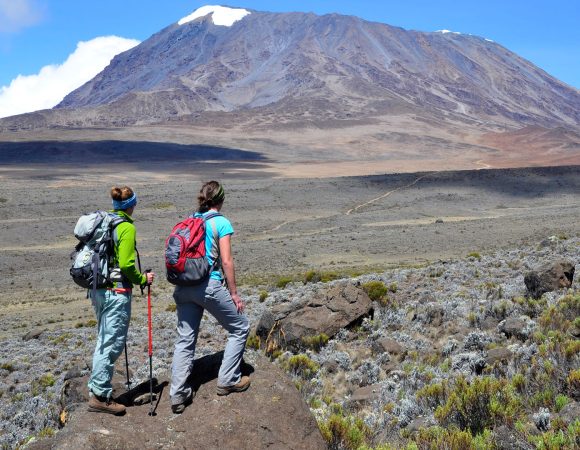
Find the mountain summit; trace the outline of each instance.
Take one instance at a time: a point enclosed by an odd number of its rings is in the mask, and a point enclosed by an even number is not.
[[[500,139],[485,134],[526,129],[528,138],[535,145],[546,129],[562,129],[550,143],[564,149],[558,159],[569,161],[570,146],[577,150],[580,125],[580,91],[561,82],[519,56],[489,39],[442,30],[438,32],[419,32],[336,14],[319,16],[311,13],[273,13],[218,6],[205,6],[155,34],[137,46],[119,55],[96,77],[68,95],[54,110],[14,118],[0,123],[0,127],[15,129],[50,126],[81,127],[99,127],[168,124],[229,130],[242,129],[244,133],[286,131],[285,142],[291,144],[295,138],[305,147],[312,148],[328,145],[327,138],[311,136],[307,142],[304,130],[352,129],[349,135],[332,143],[333,148],[349,147],[363,154],[410,147],[419,152],[434,147],[455,147],[449,141],[466,143],[466,135],[479,135],[468,144],[505,148],[522,138],[513,135]],[[491,154],[494,150],[473,147],[471,152]]]
[[[66,97],[56,108],[108,107],[112,115],[126,122],[149,123],[178,118],[187,119],[205,111],[235,111],[249,108],[274,107],[292,120],[304,120],[303,114],[332,118],[389,114],[406,111],[439,115],[443,114],[489,122],[547,125],[580,123],[580,94],[500,45],[483,38],[443,31],[428,33],[406,30],[349,16],[296,13],[268,13],[213,6],[206,6],[159,32],[133,49],[118,55],[102,73]]]

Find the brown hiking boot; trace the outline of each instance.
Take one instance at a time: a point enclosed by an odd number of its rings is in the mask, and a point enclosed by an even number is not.
[[[96,395],[92,395],[89,400],[88,407],[88,412],[95,412],[106,413],[116,415],[120,415],[124,414],[126,410],[125,406],[115,402],[114,400],[101,397]]]
[[[222,396],[227,395],[234,392],[242,392],[248,389],[251,383],[250,376],[242,376],[240,380],[237,384],[230,386],[217,386],[217,395]]]

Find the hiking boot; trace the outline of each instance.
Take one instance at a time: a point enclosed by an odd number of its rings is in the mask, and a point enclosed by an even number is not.
[[[176,414],[182,414],[187,406],[191,404],[196,392],[192,389],[190,396],[183,402],[178,404],[172,404],[171,407],[173,413]]]
[[[89,400],[88,407],[88,412],[97,412],[111,414],[116,415],[120,415],[124,414],[126,410],[125,406],[122,405],[109,398],[99,396],[95,395],[92,395]]]
[[[230,386],[217,386],[217,395],[222,396],[227,395],[231,393],[238,392],[242,392],[248,389],[251,383],[250,376],[242,376],[240,380],[237,384]]]

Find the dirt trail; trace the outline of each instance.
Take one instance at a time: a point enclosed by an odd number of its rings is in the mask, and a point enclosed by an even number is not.
[[[437,172],[431,172],[415,179],[412,183],[402,186],[387,192],[380,196],[358,205],[353,208],[349,209],[345,214],[347,216],[354,212],[355,212],[362,208],[382,199],[385,198],[393,193],[410,187],[414,185],[423,179]]]

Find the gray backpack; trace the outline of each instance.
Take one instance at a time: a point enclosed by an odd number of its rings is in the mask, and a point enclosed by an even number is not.
[[[116,215],[102,210],[80,216],[74,230],[75,237],[80,241],[71,255],[72,265],[70,269],[70,274],[77,285],[95,291],[108,285],[113,281],[118,281],[111,278],[112,263],[114,248],[113,232],[118,225],[126,220]]]

